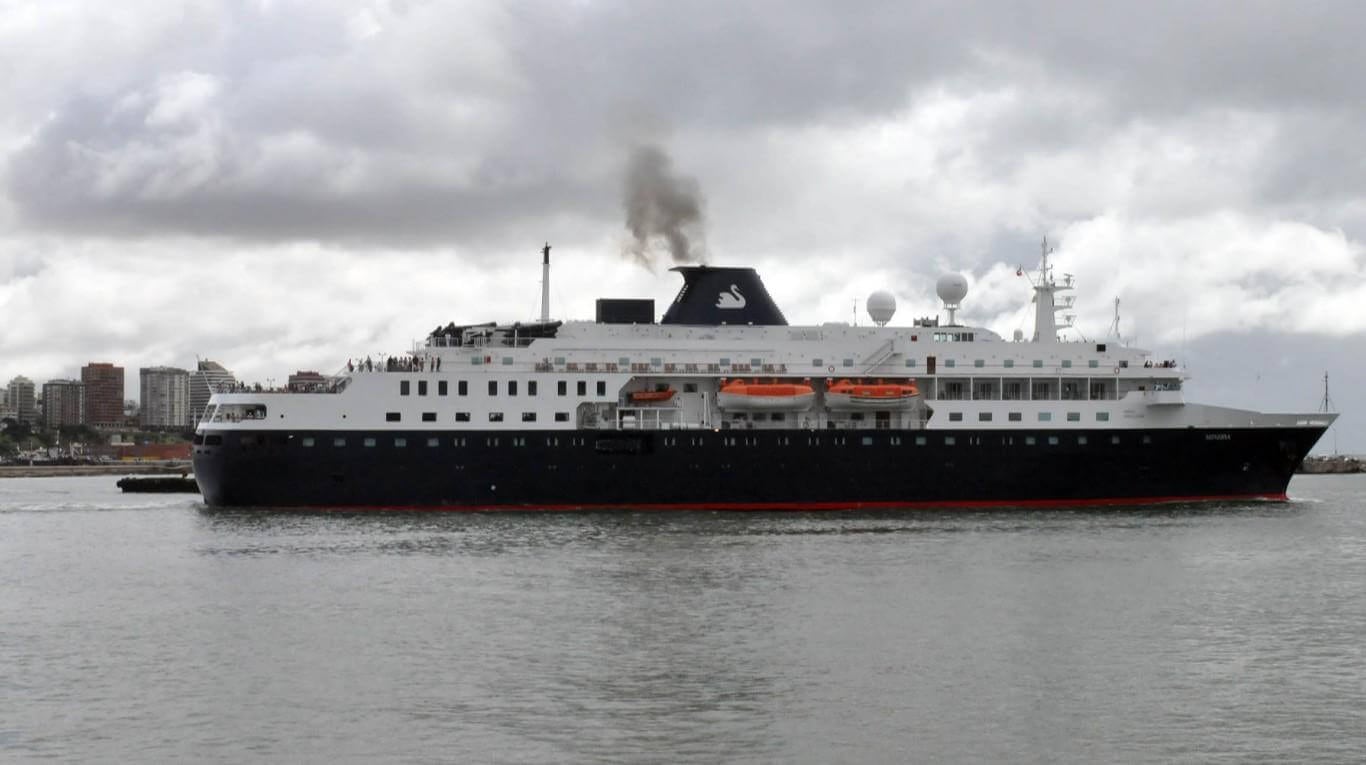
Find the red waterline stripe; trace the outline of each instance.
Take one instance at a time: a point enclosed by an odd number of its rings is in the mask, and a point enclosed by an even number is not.
[[[501,504],[465,505],[382,505],[304,506],[311,510],[357,511],[364,510],[409,512],[418,511],[472,512],[495,511],[531,512],[536,511],[554,512],[612,510],[657,511],[701,510],[716,511],[848,511],[893,509],[916,510],[941,509],[987,509],[1054,508],[1100,506],[1133,506],[1196,502],[1261,500],[1266,501],[1288,501],[1286,493],[1242,494],[1113,498],[998,501],[988,500],[899,502],[885,501],[849,503],[833,502],[750,502],[612,503],[528,505]]]

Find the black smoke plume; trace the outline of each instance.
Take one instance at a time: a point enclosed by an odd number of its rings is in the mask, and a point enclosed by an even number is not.
[[[705,251],[701,243],[703,223],[703,202],[697,180],[673,172],[671,158],[659,147],[645,144],[635,150],[627,163],[623,202],[627,217],[626,225],[633,239],[624,246],[624,253],[647,266],[654,266],[655,243],[663,242],[675,263],[704,263]]]

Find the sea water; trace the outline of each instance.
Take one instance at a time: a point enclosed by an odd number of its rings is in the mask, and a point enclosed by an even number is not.
[[[0,761],[448,762],[1357,762],[1366,750],[1366,476],[1300,476],[1290,484],[1291,502],[1036,511],[778,514],[658,513],[381,514],[212,511],[190,495],[121,495],[107,478],[0,479]]]

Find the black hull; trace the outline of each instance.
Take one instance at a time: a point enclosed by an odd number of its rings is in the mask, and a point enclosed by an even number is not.
[[[194,470],[206,502],[212,506],[495,509],[690,508],[713,509],[829,509],[1116,504],[1239,498],[1284,499],[1289,478],[1325,428],[1300,427],[1275,429],[907,432],[903,431],[782,431],[770,430],[611,432],[590,431],[444,432],[214,432],[194,449]]]

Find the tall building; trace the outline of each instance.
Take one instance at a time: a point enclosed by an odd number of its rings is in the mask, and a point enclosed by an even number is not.
[[[190,374],[190,406],[192,423],[197,423],[202,416],[212,394],[236,385],[236,380],[232,373],[216,362],[201,359],[197,365],[197,369]]]
[[[59,379],[46,382],[43,386],[43,420],[46,428],[55,428],[85,424],[85,393],[84,386],[80,381]]]
[[[124,368],[108,363],[96,363],[92,362],[81,369],[81,380],[85,387],[85,406],[87,423],[96,427],[117,428],[124,426],[123,405],[124,383]]]
[[[187,370],[170,367],[144,367],[139,369],[140,387],[139,421],[141,428],[149,430],[182,430],[191,426],[190,408],[190,374]]]
[[[32,424],[36,424],[37,417],[34,382],[25,377],[16,375],[7,386],[7,408],[18,422]]]

